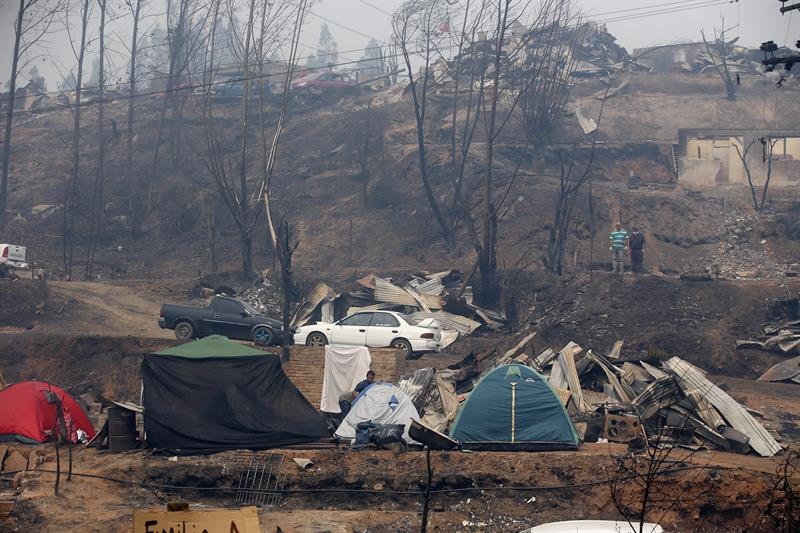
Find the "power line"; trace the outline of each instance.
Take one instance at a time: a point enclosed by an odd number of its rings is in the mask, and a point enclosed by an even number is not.
[[[323,20],[336,26],[356,34],[382,43],[386,44],[384,40],[380,40],[372,36],[359,31],[341,24],[337,22],[316,13],[312,11],[313,16]]]
[[[702,8],[726,5],[734,3],[733,0],[709,0],[702,3],[682,7],[670,8],[666,8],[649,12],[641,13],[637,13],[615,17],[603,20],[595,21],[595,22],[604,24],[624,21],[676,13],[680,13]]]
[[[42,92],[26,94],[25,97],[32,97],[58,95],[69,91],[44,91]],[[337,53],[344,54],[373,50],[379,50],[385,47],[380,45],[378,46],[361,48],[342,51]],[[143,84],[160,80],[168,79],[170,75],[163,75],[137,80],[137,84]],[[214,68],[220,70],[231,69],[237,67],[241,67],[241,63],[230,63],[218,65]],[[267,66],[273,64],[279,64],[284,62],[281,60],[271,60],[251,65],[255,68],[262,66]],[[89,91],[99,89],[101,86],[83,86],[82,91]],[[297,58],[300,60],[307,60],[316,57],[316,55],[308,55]],[[229,50],[233,47],[229,45],[222,50]],[[309,48],[315,48],[315,47],[302,43],[300,43]],[[103,87],[107,88],[112,84],[107,84]],[[5,98],[0,98],[0,101],[4,102]],[[129,85],[128,83],[115,85]],[[157,93],[161,93],[165,91],[157,91]]]
[[[697,2],[699,0],[680,0],[678,1],[674,1],[657,4],[650,4],[645,6],[633,7],[598,13],[588,12],[586,16],[597,17],[642,11],[648,11],[650,10],[664,8],[668,6],[674,6],[682,4],[692,4]]]
[[[170,90],[151,91],[143,93],[138,93],[132,96],[132,98],[139,98],[183,92],[199,88],[205,88],[217,85],[225,84],[234,82],[254,80],[277,76],[285,76],[289,71],[283,71],[278,73],[260,74],[246,77],[230,78],[223,81],[219,81],[206,83],[201,83],[174,88]],[[24,110],[13,112],[14,116],[23,115],[37,115],[60,110],[73,108],[74,106],[70,104],[61,104],[35,110]],[[362,59],[315,67],[305,67],[295,70],[313,71],[370,62],[374,62],[375,58]],[[97,105],[100,101],[94,101],[90,102],[82,102],[79,106],[84,107]],[[401,57],[402,53],[398,53],[383,57]],[[0,118],[6,118],[8,114],[2,114]],[[419,51],[409,51],[410,54],[414,54]],[[275,63],[277,62],[267,62],[263,64]],[[254,68],[261,64],[256,64]]]

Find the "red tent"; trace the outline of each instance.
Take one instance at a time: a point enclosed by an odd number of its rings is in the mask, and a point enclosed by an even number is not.
[[[68,394],[57,386],[45,382],[27,381],[12,385],[0,391],[0,441],[16,440],[28,443],[41,443],[52,439],[57,423],[56,404],[48,401],[51,392],[61,400],[67,429],[67,436],[74,435],[78,429],[83,430],[89,438],[93,438],[95,432],[83,408]]]

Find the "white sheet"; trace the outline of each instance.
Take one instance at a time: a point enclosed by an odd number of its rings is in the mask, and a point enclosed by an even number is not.
[[[352,391],[359,382],[365,379],[371,365],[371,357],[367,348],[363,346],[337,346],[325,345],[325,365],[320,407],[322,411],[332,413],[340,413],[339,400],[340,395],[346,391]]]
[[[362,392],[354,402],[350,411],[336,432],[336,437],[354,439],[356,435],[356,426],[362,422],[371,421],[376,424],[404,424],[404,439],[408,442],[416,442],[408,436],[411,420],[419,420],[419,416],[410,398],[397,387],[389,383],[374,383]]]

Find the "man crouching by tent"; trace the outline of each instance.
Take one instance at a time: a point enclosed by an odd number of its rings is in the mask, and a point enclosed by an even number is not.
[[[341,416],[343,417],[347,415],[351,408],[352,402],[360,393],[375,381],[375,373],[373,370],[369,370],[366,375],[367,378],[358,383],[353,391],[346,391],[341,394],[339,400],[339,404],[341,411]]]

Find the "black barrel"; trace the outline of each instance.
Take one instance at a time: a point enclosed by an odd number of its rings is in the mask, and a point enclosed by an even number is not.
[[[114,451],[126,451],[135,448],[137,439],[135,412],[117,406],[108,408],[108,438],[109,450]]]

